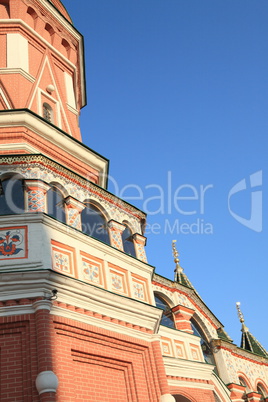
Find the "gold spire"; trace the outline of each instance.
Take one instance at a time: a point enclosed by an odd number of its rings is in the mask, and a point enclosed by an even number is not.
[[[175,282],[181,282],[182,278],[181,277],[183,272],[183,268],[180,266],[179,253],[177,249],[176,248],[176,241],[178,240],[173,240],[172,243],[172,249],[173,253],[174,261],[176,265],[174,271],[175,272],[174,279]]]
[[[244,332],[248,332],[248,328],[245,326],[244,321],[244,316],[240,308],[240,302],[236,302],[236,306],[239,319],[242,325],[242,330],[240,331]]]

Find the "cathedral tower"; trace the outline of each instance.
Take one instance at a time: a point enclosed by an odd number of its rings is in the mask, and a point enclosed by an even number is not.
[[[83,401],[102,402],[197,402],[262,401],[268,396],[268,354],[248,332],[243,331],[245,343],[239,349],[227,335],[221,323],[207,307],[182,269],[174,242],[175,281],[156,275],[146,259],[144,230],[146,219],[145,213],[107,191],[108,160],[82,143],[79,122],[80,111],[86,103],[83,38],[73,25],[70,17],[60,0],[0,0],[0,286],[0,396],[1,402],[76,402]]]

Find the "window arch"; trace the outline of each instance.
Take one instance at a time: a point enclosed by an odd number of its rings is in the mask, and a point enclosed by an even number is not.
[[[205,363],[213,364],[215,367],[215,371],[216,369],[216,364],[211,347],[210,346],[204,333],[204,332],[198,323],[193,319],[191,319],[191,326],[193,331],[194,332],[192,333],[202,339],[200,341],[204,359],[207,362]]]
[[[0,193],[0,215],[16,214],[20,214],[25,212],[24,197],[24,190],[23,181],[21,177],[16,175],[12,175],[14,176],[7,177],[1,180]]]
[[[85,207],[81,214],[82,230],[85,233],[105,243],[110,244],[108,231],[107,228],[107,223],[105,218],[101,211],[96,206],[89,202],[85,202]]]
[[[48,103],[44,102],[43,105],[43,118],[47,121],[53,123],[54,121],[53,110],[52,108]]]
[[[260,401],[265,401],[266,397],[267,397],[267,393],[263,386],[261,385],[263,384],[258,383],[257,387],[257,391],[260,395],[261,393],[261,397]]]
[[[125,252],[126,253],[136,257],[136,253],[132,235],[131,231],[127,225],[126,223],[123,223],[125,227],[125,229],[122,233],[122,238],[123,248]]]
[[[48,190],[47,195],[47,214],[51,216],[59,221],[64,222],[66,222],[65,207],[64,201],[64,197],[60,190],[54,185]]]
[[[157,293],[154,294],[156,307],[157,307],[163,310],[163,313],[162,318],[160,324],[166,326],[170,328],[175,328],[175,324],[171,308],[164,298],[160,295]]]
[[[191,402],[191,400],[186,397],[182,395],[173,395],[174,398],[176,402]]]
[[[246,381],[243,377],[239,376],[239,381],[241,385],[245,387],[245,390],[243,394],[242,399],[247,402],[248,402],[247,392],[248,394],[250,391],[249,387]]]

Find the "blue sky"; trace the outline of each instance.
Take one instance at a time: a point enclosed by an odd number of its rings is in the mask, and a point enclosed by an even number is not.
[[[146,249],[149,263],[155,266],[157,273],[172,279],[174,267],[171,246],[172,239],[176,239],[182,266],[191,281],[208,306],[223,324],[235,343],[240,343],[241,326],[237,317],[235,303],[240,300],[246,324],[257,339],[268,349],[267,332],[267,195],[268,65],[268,1],[261,0],[63,0],[77,29],[84,35],[85,43],[88,105],[81,112],[81,129],[84,143],[109,159],[111,180],[108,188],[148,213],[147,245]]]

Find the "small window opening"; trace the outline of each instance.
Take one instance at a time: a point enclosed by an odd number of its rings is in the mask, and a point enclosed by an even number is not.
[[[123,246],[125,253],[133,256],[136,257],[135,246],[134,246],[132,234],[128,226],[126,225],[125,224],[125,229],[122,234],[122,240]]]
[[[43,118],[49,122],[53,123],[53,112],[52,108],[48,103],[44,103],[43,106]]]
[[[154,295],[156,307],[157,307],[163,310],[163,313],[160,324],[168,327],[171,328],[175,329],[175,325],[171,308],[164,298],[163,298],[159,295],[155,293]]]

